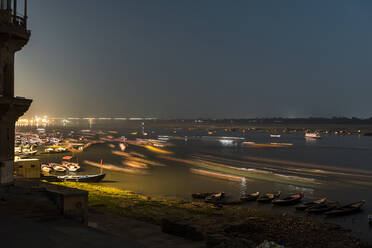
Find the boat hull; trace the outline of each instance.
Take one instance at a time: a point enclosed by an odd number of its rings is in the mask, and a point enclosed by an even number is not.
[[[97,174],[99,175],[94,175],[76,176],[46,176],[42,175],[40,179],[45,180],[51,182],[93,182],[99,182],[103,180],[105,178],[106,174]]]
[[[74,182],[99,182],[103,180],[106,175],[107,174],[98,174],[100,175],[96,175],[78,176],[60,176],[56,177],[61,181]]]

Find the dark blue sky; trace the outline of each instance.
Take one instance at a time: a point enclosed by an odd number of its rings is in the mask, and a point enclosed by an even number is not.
[[[35,99],[29,114],[47,114],[51,116],[144,116],[189,118],[204,117],[219,118],[230,117],[239,118],[280,116],[287,117],[318,116],[372,116],[372,5],[371,1],[314,0],[308,1],[221,1],[215,0],[193,1],[158,0],[154,1],[136,0],[31,0],[29,4],[30,28],[33,34],[30,42],[16,58],[16,94]]]

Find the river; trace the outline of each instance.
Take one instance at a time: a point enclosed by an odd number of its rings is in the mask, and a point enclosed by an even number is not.
[[[126,152],[138,157],[140,153],[143,160],[154,162],[148,164],[147,168],[139,169],[134,169],[128,173],[109,171],[105,171],[106,175],[103,185],[134,191],[148,195],[175,198],[189,199],[192,192],[217,192],[222,191],[237,198],[243,193],[252,193],[258,191],[263,193],[281,191],[283,195],[301,191],[305,192],[305,198],[312,199],[326,197],[330,200],[338,201],[343,204],[366,200],[363,211],[349,216],[327,219],[322,216],[311,217],[339,224],[345,228],[350,229],[362,239],[372,241],[371,228],[368,223],[367,216],[372,213],[372,137],[368,137],[353,135],[342,136],[338,135],[323,135],[322,139],[305,139],[303,133],[281,133],[281,138],[271,138],[268,132],[247,132],[219,130],[210,134],[205,130],[199,130],[160,128],[146,131],[150,134],[146,138],[155,138],[159,135],[166,135],[170,137],[169,146],[158,149],[169,152],[164,154],[135,145],[129,145]],[[92,145],[77,156],[82,168],[81,174],[92,173],[97,173],[99,168],[88,165],[89,161],[99,163],[101,159],[107,164],[122,166],[128,158],[120,155],[118,144],[114,142]],[[242,173],[248,176],[241,180],[225,178],[203,173],[212,169],[214,164],[224,166],[238,168],[238,176]],[[245,146],[240,142],[220,141],[220,137],[240,137],[247,141],[259,143],[292,143],[292,147],[272,148],[260,148]],[[260,205],[254,202],[246,205],[252,207],[258,207],[305,217],[305,214],[294,211],[292,207],[273,207],[269,205]],[[132,140],[136,138],[128,128],[117,129],[117,136],[125,136]],[[59,155],[44,155],[39,157],[42,162],[57,162],[61,159]]]

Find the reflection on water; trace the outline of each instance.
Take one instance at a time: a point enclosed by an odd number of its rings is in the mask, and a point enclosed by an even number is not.
[[[275,148],[264,148],[244,147],[239,140],[230,139],[202,138],[204,134],[199,131],[178,130],[175,137],[172,130],[148,130],[149,134],[154,132],[154,139],[158,133],[170,137],[169,146],[163,147],[148,146],[130,142],[124,153],[118,145],[97,144],[90,147],[84,152],[79,155],[79,161],[85,161],[82,165],[83,173],[96,173],[99,169],[99,161],[103,159],[107,175],[105,185],[126,189],[150,195],[157,195],[167,197],[177,197],[189,199],[192,192],[208,192],[223,191],[237,198],[242,194],[248,194],[258,191],[262,193],[281,191],[286,195],[294,192],[303,191],[306,198],[314,199],[325,197],[331,200],[337,200],[344,204],[358,201],[363,199],[367,200],[364,212],[355,215],[329,220],[340,224],[357,232],[361,232],[363,238],[372,239],[368,223],[367,215],[372,213],[372,152],[372,138],[368,137],[325,135],[322,140],[305,139],[303,134],[283,134],[279,140],[283,143],[292,143],[293,147]],[[249,141],[260,143],[270,142],[270,138],[267,133],[250,132],[242,133],[220,131],[213,135],[228,137],[235,135]],[[58,156],[47,155],[40,158],[46,162],[58,162]],[[121,130],[118,135],[128,136],[132,130]],[[290,211],[290,208],[275,208],[275,211]],[[263,206],[252,203],[254,207],[259,206],[270,209],[270,205]]]
[[[240,191],[242,196],[246,195],[247,193],[246,188],[247,190],[247,182],[246,178],[243,178],[241,181],[241,191]]]
[[[318,140],[318,139],[307,137],[305,137],[305,139],[306,143],[311,144],[316,144]]]

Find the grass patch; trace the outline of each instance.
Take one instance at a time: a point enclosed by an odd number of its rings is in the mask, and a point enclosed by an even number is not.
[[[131,191],[122,190],[110,187],[105,187],[93,184],[69,182],[53,183],[53,184],[89,191],[89,199],[88,203],[90,208],[108,212],[156,224],[160,224],[163,218],[195,219],[196,220],[216,214],[216,211],[214,207],[203,202],[193,203],[180,200],[173,200],[148,197]]]
[[[53,184],[89,191],[89,207],[95,209],[151,223],[160,225],[163,218],[181,220],[191,225],[206,234],[220,234],[229,236],[231,234],[226,233],[226,227],[238,225],[236,231],[241,236],[259,243],[265,240],[272,240],[287,247],[301,247],[305,248],[322,247],[325,243],[328,247],[335,248],[361,248],[359,240],[346,231],[336,228],[334,224],[322,223],[311,220],[307,218],[297,218],[285,215],[278,214],[271,211],[252,208],[245,206],[225,206],[222,208],[217,208],[212,205],[201,202],[190,202],[179,200],[175,200],[152,198],[129,191],[108,187],[104,187],[94,184],[67,182]]]

